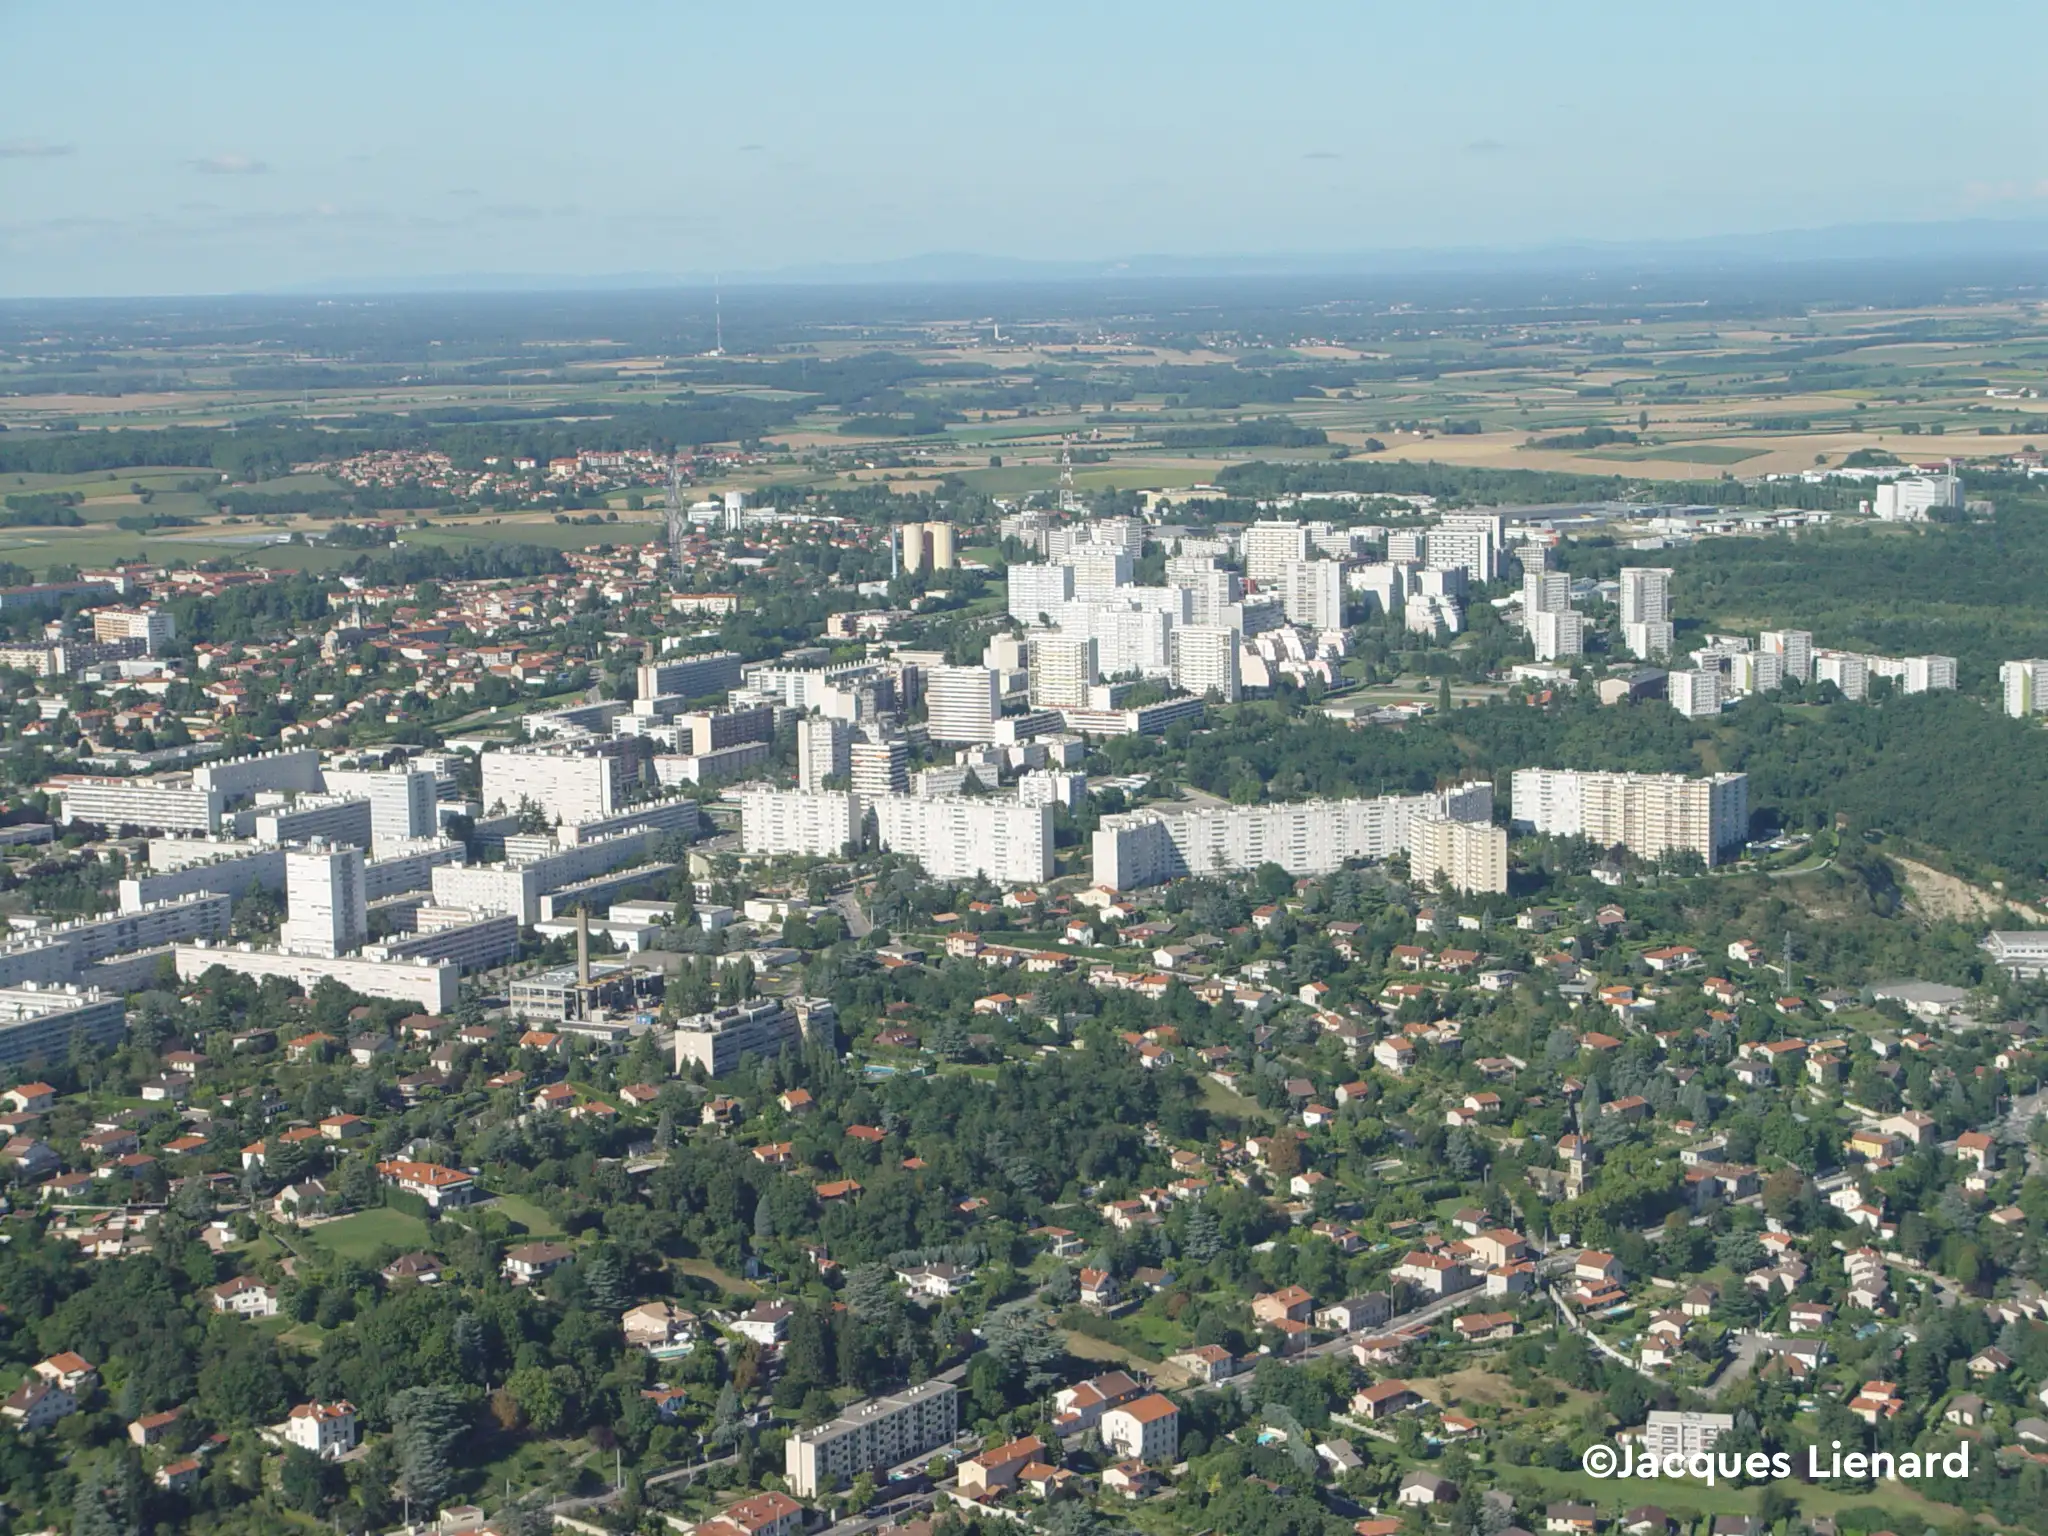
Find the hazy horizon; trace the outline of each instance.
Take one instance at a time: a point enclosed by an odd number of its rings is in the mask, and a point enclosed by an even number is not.
[[[0,113],[0,295],[51,297],[336,290],[448,279],[756,278],[969,257],[981,263],[1282,262],[1670,244],[1866,228],[1988,229],[1990,245],[2048,247],[2048,144],[2027,115],[2025,50],[1981,47],[2030,13],[1996,0],[1966,28],[1932,28],[1907,4],[1729,5],[1695,13],[1647,12],[1602,0],[1552,10],[1480,9],[1462,26],[1404,7],[1308,3],[1277,17],[1219,3],[961,12],[920,1],[855,13],[807,2],[761,14],[620,2],[575,12],[532,4],[416,9],[370,0],[332,28],[329,13],[232,1],[194,16],[130,3],[84,10],[25,4],[0,13],[0,45],[26,62]]]

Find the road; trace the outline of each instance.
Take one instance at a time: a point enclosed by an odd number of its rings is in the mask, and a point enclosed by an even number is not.
[[[1652,1382],[1659,1380],[1654,1373],[1611,1346],[1590,1330],[1584,1323],[1567,1305],[1555,1286],[1546,1288],[1565,1326],[1585,1339],[1597,1352]]]
[[[863,939],[873,931],[874,924],[862,910],[852,888],[833,896],[831,903],[845,918],[849,935],[856,940]]]
[[[2038,1115],[2048,1111],[2048,1087],[2032,1093],[2015,1097],[2003,1119],[1993,1131],[1994,1140],[2015,1139],[2026,1145],[2027,1168],[2030,1175],[2041,1171],[2042,1157],[2028,1139],[2032,1123]]]
[[[1734,1354],[1717,1376],[1701,1390],[1701,1395],[1710,1399],[1717,1398],[1725,1388],[1748,1378],[1761,1356],[1765,1354],[1768,1335],[1758,1332],[1746,1332],[1739,1335],[1740,1341]]]

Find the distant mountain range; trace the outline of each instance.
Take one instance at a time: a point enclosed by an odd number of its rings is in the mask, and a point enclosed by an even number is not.
[[[636,271],[605,273],[470,272],[319,281],[273,290],[288,294],[594,291],[633,291],[675,287],[866,286],[1397,275],[1452,272],[1509,274],[1630,268],[1677,270],[1841,262],[1933,262],[2048,257],[2048,220],[1975,219],[1937,222],[1890,222],[1670,240],[1590,241],[1514,247],[1417,247],[1330,253],[1284,252],[1218,256],[1150,254],[1096,259],[1045,260],[976,253],[934,253],[870,262],[825,263],[725,273]]]

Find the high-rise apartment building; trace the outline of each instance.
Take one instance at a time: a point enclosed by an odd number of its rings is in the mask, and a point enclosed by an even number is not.
[[[873,802],[881,848],[915,858],[932,878],[942,880],[986,879],[998,883],[1028,885],[1042,883],[1052,877],[1054,836],[1051,804],[1028,805],[1009,797],[957,797],[930,799],[884,795]]]
[[[1579,613],[1568,610],[1533,611],[1526,616],[1536,661],[1546,661],[1565,659],[1584,654],[1584,619]]]
[[[1858,653],[1824,649],[1813,652],[1814,682],[1834,684],[1846,700],[1861,700],[1867,696],[1870,673],[1868,657]]]
[[[1290,521],[1257,521],[1243,531],[1242,544],[1245,575],[1262,586],[1279,581],[1286,566],[1307,560],[1309,552],[1309,533],[1302,523]]]
[[[1134,564],[1132,555],[1123,550],[1107,546],[1086,546],[1072,552],[1067,563],[1072,573],[1072,593],[1075,601],[1102,601],[1115,596],[1120,588],[1128,587],[1133,582]]]
[[[1413,823],[1410,834],[1409,866],[1411,879],[1426,887],[1441,885],[1458,892],[1505,894],[1508,888],[1508,832],[1490,822],[1471,822],[1424,816]]]
[[[737,652],[715,652],[710,654],[671,658],[643,664],[637,669],[636,692],[639,699],[672,696],[699,698],[726,693],[739,686],[741,679],[741,658]]]
[[[1344,622],[1344,568],[1340,563],[1330,560],[1304,560],[1283,566],[1279,583],[1285,613],[1290,623],[1320,630],[1342,629]]]
[[[1093,636],[1053,630],[1034,637],[1030,666],[1030,704],[1035,708],[1079,708],[1088,706],[1090,689],[1100,680],[1097,639]]]
[[[1382,859],[1409,849],[1413,826],[1427,817],[1488,822],[1492,814],[1492,786],[1478,781],[1433,794],[1230,806],[1152,808],[1105,817],[1092,837],[1093,883],[1112,889],[1135,889],[1186,876],[1209,876],[1243,872],[1272,861],[1294,875],[1329,873],[1351,859]]]
[[[1675,710],[1688,718],[1711,718],[1719,715],[1721,708],[1721,692],[1722,674],[1717,670],[1700,669],[1696,670],[1673,670],[1666,675],[1667,699]]]
[[[742,848],[748,855],[839,857],[847,847],[860,843],[860,816],[858,798],[849,791],[759,790],[742,796]]]
[[[1671,621],[1669,585],[1672,572],[1669,568],[1624,567],[1619,570],[1618,604],[1620,621],[1624,626],[1636,623],[1660,623]]]
[[[332,957],[349,954],[368,941],[363,850],[315,844],[305,849],[291,849],[285,853],[287,914],[280,931],[280,946],[285,954]]]
[[[1037,625],[1055,615],[1075,597],[1074,569],[1065,563],[1037,564],[1011,564],[1006,575],[1008,612],[1014,618],[1027,625]]]
[[[1999,670],[2004,712],[2017,719],[2048,711],[2048,660],[2034,659],[2004,662]]]
[[[909,744],[902,736],[880,739],[857,740],[851,744],[849,755],[852,789],[865,800],[888,795],[907,794],[909,787]]]
[[[1812,633],[1798,630],[1768,631],[1760,632],[1757,649],[1779,655],[1783,658],[1783,674],[1786,679],[1803,684],[1813,681],[1814,647]]]
[[[1785,669],[1784,657],[1771,651],[1751,651],[1730,655],[1725,679],[1732,693],[1746,695],[1777,690],[1782,685]]]
[[[813,792],[822,790],[828,777],[847,779],[851,772],[852,727],[848,721],[824,716],[808,716],[797,723],[798,785],[800,789]]]
[[[1656,859],[1668,851],[1691,850],[1710,864],[1741,845],[1748,834],[1747,777],[1740,773],[1724,773],[1705,778],[1530,768],[1515,771],[1512,782],[1512,815],[1516,828],[1554,836],[1583,836],[1603,846],[1622,846],[1643,859]]]
[[[1177,689],[1201,699],[1214,689],[1221,702],[1234,703],[1241,697],[1241,648],[1238,630],[1220,626],[1190,625],[1176,627],[1172,633],[1172,683]]]
[[[1897,684],[1900,692],[1908,695],[1940,690],[1953,690],[1956,686],[1956,662],[1954,657],[1929,655],[1903,658],[1871,656],[1865,658],[1869,676],[1890,678]]]
[[[925,694],[928,733],[931,741],[945,743],[972,743],[992,741],[994,723],[1002,711],[999,673],[982,666],[938,666],[925,673]]]
[[[146,607],[138,610],[109,609],[96,611],[92,615],[95,642],[102,643],[124,640],[142,640],[146,654],[156,655],[163,646],[175,638],[176,628],[172,614],[166,609]]]
[[[1621,625],[1623,642],[1630,655],[1640,660],[1667,660],[1671,654],[1674,640],[1674,627],[1668,620],[1627,622]]]
[[[482,799],[486,813],[517,813],[523,804],[536,805],[548,820],[572,823],[600,819],[623,807],[622,757],[610,752],[574,753],[535,751],[492,751],[481,757]]]
[[[1499,577],[1505,520],[1498,514],[1478,513],[1452,513],[1444,516],[1438,526],[1428,532],[1425,548],[1427,564],[1434,569],[1463,569],[1473,583],[1491,582]]]
[[[400,766],[379,770],[325,770],[323,777],[329,794],[369,800],[371,809],[371,836],[375,846],[438,835],[439,823],[436,777],[431,773]]]
[[[1539,570],[1525,572],[1523,587],[1523,595],[1525,616],[1543,612],[1558,613],[1571,609],[1571,576],[1566,572]]]

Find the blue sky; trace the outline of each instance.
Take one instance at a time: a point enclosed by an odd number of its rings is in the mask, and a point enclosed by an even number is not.
[[[0,0],[0,295],[213,292],[451,273],[737,273],[955,251],[1034,258],[1330,252],[1684,237],[1880,221],[2048,216],[2048,121],[2034,107],[2033,10],[2016,4],[1657,3],[1153,3],[1149,0],[727,4],[444,0],[163,4]]]

